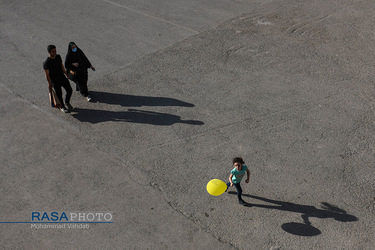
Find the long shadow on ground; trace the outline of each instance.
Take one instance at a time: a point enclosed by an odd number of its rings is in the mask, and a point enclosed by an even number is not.
[[[72,113],[73,117],[82,122],[87,122],[95,124],[98,123],[111,121],[118,122],[126,122],[144,124],[158,125],[163,126],[169,126],[177,123],[181,123],[191,125],[201,125],[205,124],[201,121],[193,120],[182,120],[180,116],[164,113],[155,112],[132,109],[128,109],[127,111],[111,111],[101,110],[85,109],[75,108]]]
[[[315,236],[321,234],[321,231],[313,226],[309,219],[311,217],[322,218],[320,219],[332,218],[338,221],[345,222],[351,222],[358,221],[358,218],[354,216],[349,214],[344,210],[337,207],[326,202],[322,202],[321,209],[317,208],[313,206],[296,204],[294,203],[279,201],[257,196],[254,195],[242,194],[244,196],[270,203],[275,205],[248,203],[247,204],[248,207],[257,207],[269,209],[274,209],[291,212],[300,213],[304,223],[298,223],[292,222],[286,223],[281,226],[283,230],[287,232],[295,235],[304,236]],[[230,194],[237,194],[231,191]]]
[[[126,107],[132,107],[153,106],[173,106],[190,107],[194,107],[194,104],[189,103],[172,98],[166,97],[139,96],[122,94],[104,92],[90,91],[90,95],[92,96],[93,100],[98,102],[103,103],[114,105],[118,105]]]

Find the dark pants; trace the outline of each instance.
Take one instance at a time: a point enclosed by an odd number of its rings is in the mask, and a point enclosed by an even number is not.
[[[67,78],[63,78],[63,79],[53,81],[53,87],[56,93],[56,94],[60,101],[62,105],[63,106],[64,106],[64,102],[62,96],[62,88],[64,88],[66,92],[65,103],[69,103],[72,95],[73,90],[72,89],[68,79]]]
[[[240,183],[233,183],[237,191],[237,196],[239,201],[242,201],[242,189]],[[230,186],[230,182],[227,183],[228,189]]]
[[[82,96],[87,97],[89,94],[87,85],[88,79],[88,74],[87,70],[85,71],[77,71],[77,74],[75,79],[74,80],[75,84],[76,82],[76,90],[80,92]]]

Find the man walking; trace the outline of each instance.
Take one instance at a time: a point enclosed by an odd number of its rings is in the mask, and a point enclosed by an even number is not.
[[[68,107],[68,109],[72,109],[72,106],[70,104],[70,100],[73,91],[69,82],[65,68],[62,62],[61,56],[57,53],[55,45],[49,45],[47,48],[49,55],[49,57],[44,61],[43,66],[48,83],[48,87],[50,92],[52,92],[52,88],[54,89],[58,98],[62,105],[60,109],[62,112],[67,113],[68,111],[65,106],[65,105]],[[62,87],[66,90],[65,104],[62,97]]]

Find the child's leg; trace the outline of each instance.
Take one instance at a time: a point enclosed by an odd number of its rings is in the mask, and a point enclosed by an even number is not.
[[[236,183],[233,185],[235,185],[237,192],[237,196],[239,201],[242,201],[242,189],[240,183]]]

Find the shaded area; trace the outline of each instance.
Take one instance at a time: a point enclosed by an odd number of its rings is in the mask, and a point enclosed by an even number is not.
[[[90,95],[92,96],[93,100],[98,102],[103,103],[114,105],[118,105],[126,107],[131,107],[154,106],[173,106],[190,107],[194,107],[194,104],[189,103],[172,98],[163,97],[140,96],[121,94],[105,92],[90,91]]]
[[[181,123],[191,125],[201,125],[205,124],[201,121],[193,120],[182,120],[180,116],[164,113],[155,112],[132,109],[128,109],[127,111],[119,111],[121,112],[100,110],[86,109],[75,108],[72,113],[73,117],[82,122],[87,122],[95,124],[98,123],[111,121],[118,122],[128,122],[135,123],[156,125],[165,126],[169,126],[177,123]]]
[[[281,226],[282,229],[287,232],[295,235],[302,236],[316,236],[322,233],[321,232],[321,231],[311,225],[309,225],[301,223],[289,222],[291,223],[286,223]]]
[[[312,224],[309,220],[310,217],[314,217],[324,219],[328,218],[332,218],[338,221],[345,222],[351,222],[358,221],[358,218],[356,216],[348,214],[346,211],[326,202],[321,202],[321,208],[317,208],[313,206],[296,204],[294,203],[279,201],[257,196],[254,195],[242,194],[244,196],[274,204],[274,205],[261,204],[247,203],[247,207],[257,207],[270,209],[274,209],[291,212],[300,213],[304,223],[296,223],[292,222],[283,224],[282,229],[287,232],[295,235],[306,236],[315,236],[321,234],[320,230],[312,226]],[[237,194],[231,191],[230,194]]]

